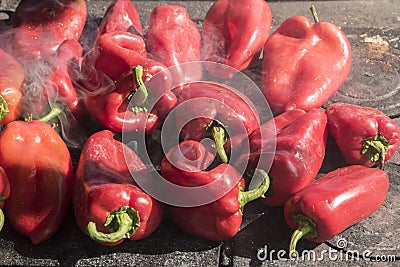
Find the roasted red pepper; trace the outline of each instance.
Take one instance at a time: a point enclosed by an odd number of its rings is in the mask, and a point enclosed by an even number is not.
[[[94,240],[102,244],[111,246],[119,244],[126,239],[137,240],[145,238],[155,231],[159,225],[162,217],[162,209],[160,203],[142,191],[136,184],[132,175],[138,176],[134,179],[145,179],[149,177],[149,171],[136,154],[128,147],[114,139],[114,134],[110,131],[104,130],[91,135],[83,147],[77,168],[76,175],[77,179],[74,187],[73,204],[77,223],[81,230]]]
[[[338,89],[346,79],[350,70],[352,57],[350,44],[345,34],[334,24],[327,22],[318,22],[314,24],[306,18],[301,16],[294,16],[283,22],[279,27],[269,38],[264,47],[262,69],[262,90],[273,112],[277,114],[296,108],[308,111],[312,109],[321,107]]]
[[[149,27],[146,33],[146,41],[147,49],[151,58],[162,63],[168,67],[175,66],[179,64],[196,61],[200,61],[200,54],[201,38],[199,30],[195,23],[191,20],[187,11],[183,6],[175,5],[157,6],[150,14],[150,18]],[[178,72],[181,77],[174,78],[179,81],[185,79],[200,80],[203,71],[199,68],[193,68],[194,64],[186,68],[184,64],[183,66],[178,67],[182,69]]]
[[[399,127],[395,121],[391,119],[384,113],[374,108],[344,103],[335,103],[330,105],[326,108],[326,112],[328,119],[328,126],[329,132],[334,138],[346,162],[353,165],[359,164],[369,167],[379,164],[382,169],[385,162],[393,156],[397,149],[400,136],[400,131]]]
[[[246,69],[264,45],[269,35],[272,19],[272,13],[266,1],[262,0],[218,0],[211,7],[206,15],[202,29],[202,59],[208,61],[220,63],[230,66],[239,71]],[[219,73],[217,69],[209,68],[214,73],[223,76],[230,76],[234,74],[230,72],[226,73]]]
[[[303,237],[314,242],[323,242],[331,239],[349,227],[369,216],[377,210],[385,200],[388,192],[389,180],[386,172],[376,168],[370,168],[360,165],[353,165],[337,169],[321,177],[315,182],[297,193],[288,200],[284,207],[284,215],[287,223],[294,231],[290,244],[290,253],[295,251],[297,242]]]
[[[24,106],[23,95],[21,90],[25,80],[25,71],[23,66],[10,55],[4,51],[0,49],[0,59],[1,57],[0,67],[0,123],[4,125],[19,118],[23,111]]]
[[[174,184],[185,187],[198,187],[207,185],[218,180],[220,185],[210,189],[207,195],[215,196],[215,201],[205,205],[190,207],[167,206],[169,215],[173,222],[184,231],[192,235],[209,240],[225,240],[235,236],[238,231],[242,221],[242,211],[245,204],[251,201],[263,196],[268,189],[269,185],[269,179],[267,174],[262,172],[258,174],[263,175],[261,184],[256,188],[250,191],[244,192],[244,180],[241,175],[235,168],[228,164],[223,163],[209,170],[205,170],[214,158],[213,153],[200,143],[192,140],[186,140],[171,149],[163,159],[161,166],[161,172],[163,177]],[[203,195],[196,195],[195,198],[205,197]],[[221,192],[227,192],[220,196]]]
[[[47,0],[42,1],[32,0],[21,0],[14,13],[13,19],[15,28],[13,41],[19,56],[25,57],[28,55],[38,58],[47,58],[54,54],[59,45],[64,41],[68,39],[77,40],[79,39],[86,21],[87,11],[86,5],[84,0],[65,0],[61,1]]]
[[[0,231],[2,230],[4,223],[5,220],[3,211],[1,210],[4,206],[5,202],[8,198],[10,195],[10,186],[8,178],[6,173],[2,167],[0,167]]]
[[[9,179],[11,189],[11,193],[5,205],[8,220],[14,229],[23,235],[28,236],[33,243],[37,244],[48,239],[57,231],[63,220],[70,203],[74,177],[71,158],[68,148],[62,139],[52,127],[41,121],[13,121],[6,125],[0,135],[0,161]]]
[[[325,113],[321,110],[314,109],[304,114],[304,111],[298,110],[293,110],[274,118],[277,131],[275,153],[273,156],[272,165],[270,160],[271,152],[274,147],[269,147],[268,140],[259,140],[260,136],[270,136],[271,121],[261,126],[262,134],[256,130],[249,138],[251,152],[249,156],[249,164],[248,171],[251,173],[255,168],[269,170],[269,174],[271,178],[271,190],[262,201],[269,206],[281,206],[295,193],[312,183],[316,177],[322,165],[325,154],[327,138],[327,119]]]
[[[199,141],[206,137],[211,136],[213,137],[219,157],[223,162],[228,163],[228,158],[229,148],[238,149],[239,144],[245,139],[247,139],[248,135],[259,127],[259,119],[257,110],[251,101],[242,93],[226,85],[212,82],[191,82],[184,85],[179,99],[178,106],[180,108],[176,113],[176,119],[178,128],[182,128],[180,135],[183,140],[195,140]]]

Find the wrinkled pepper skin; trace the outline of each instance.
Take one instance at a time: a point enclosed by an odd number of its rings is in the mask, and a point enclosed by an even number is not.
[[[346,162],[352,165],[359,164],[369,167],[380,164],[383,169],[384,162],[390,159],[396,151],[398,146],[400,135],[399,125],[382,112],[374,108],[344,103],[335,103],[330,105],[326,108],[326,112],[328,120],[328,126],[329,132],[334,138]]]
[[[0,167],[0,231],[1,231],[4,225],[4,222],[5,220],[3,211],[1,210],[4,206],[5,205],[5,201],[9,198],[10,194],[10,187],[9,180],[6,173],[2,167]]]
[[[370,168],[360,165],[353,165],[337,169],[321,177],[312,184],[297,193],[288,200],[284,207],[284,213],[285,219],[290,228],[294,230],[297,229],[293,235],[290,247],[291,252],[295,249],[297,241],[302,237],[314,242],[323,242],[331,239],[346,229],[374,213],[384,202],[388,193],[389,181],[387,173],[377,168]],[[303,231],[302,235],[299,231]]]
[[[161,204],[142,191],[136,184],[131,174],[127,163],[131,164],[131,170],[135,176],[145,179],[150,175],[146,167],[135,153],[129,148],[122,143],[114,139],[114,135],[111,131],[103,130],[96,133],[89,137],[84,146],[78,164],[76,174],[77,179],[74,187],[73,204],[77,223],[79,227],[85,234],[89,234],[88,229],[89,222],[94,222],[97,230],[106,234],[111,232],[104,225],[111,213],[118,210],[123,207],[130,207],[137,211],[141,220],[134,223],[140,223],[130,230],[129,235],[123,235],[119,237],[108,240],[94,238],[95,241],[101,244],[111,246],[118,245],[126,239],[137,240],[142,239],[148,236],[156,230],[160,223],[162,218],[162,211]]]
[[[6,125],[0,135],[0,161],[9,179],[11,189],[11,193],[5,205],[8,220],[13,228],[23,235],[29,237],[33,244],[41,243],[51,237],[58,229],[64,218],[70,203],[74,176],[71,157],[68,148],[62,139],[52,127],[41,121],[14,121]]]
[[[345,34],[334,24],[327,22],[318,22],[314,24],[306,18],[301,16],[295,16],[285,20],[270,37],[264,46],[262,68],[262,90],[272,110],[276,114],[295,108],[307,111],[321,107],[329,98],[333,96],[346,79],[350,70],[352,56],[350,44]]]
[[[230,131],[229,136],[225,145],[225,149],[229,150],[230,145],[233,149],[239,149],[239,145],[255,130],[259,127],[259,119],[257,110],[250,100],[242,93],[226,85],[212,82],[191,82],[184,85],[178,102],[178,106],[182,104],[183,108],[176,115],[176,119],[178,128],[184,125],[180,133],[181,139],[185,140],[189,139],[199,141],[208,136],[210,129],[210,125],[213,121],[227,127],[227,131]],[[184,105],[186,101],[191,101],[196,100],[195,104]],[[194,118],[185,124],[188,118]]]
[[[272,20],[272,13],[266,1],[262,0],[217,0],[206,14],[202,30],[202,60],[225,64],[239,71],[246,69],[264,45],[268,38]],[[230,72],[225,74],[219,73],[217,69],[210,68],[210,71],[223,77],[235,74]]]
[[[1,57],[0,66],[0,96],[4,99],[5,103],[1,103],[0,108],[0,123],[4,125],[19,118],[23,111],[24,105],[22,89],[23,85],[25,81],[25,71],[23,66],[15,59],[10,55],[3,50],[0,49],[0,59]]]
[[[291,117],[292,121],[288,120],[287,124],[282,128],[277,131],[275,153],[269,173],[271,177],[271,193],[267,195],[262,201],[269,206],[283,206],[288,199],[297,192],[312,183],[316,177],[321,167],[325,155],[327,140],[327,119],[324,111],[315,109],[304,114],[298,117],[296,116]],[[258,168],[264,168],[264,164],[268,162],[266,159],[270,157],[270,153],[261,153],[261,147],[251,154],[249,159],[256,162],[249,165],[254,166],[258,163]],[[279,126],[282,117],[276,119]],[[254,144],[254,140],[249,142]]]
[[[87,11],[86,5],[84,0],[64,0],[60,1],[46,0],[42,1],[34,0],[24,0],[19,2],[12,20],[16,28],[15,35],[13,40],[20,56],[24,56],[29,55],[35,58],[47,58],[54,54],[60,44],[67,39],[78,40],[80,37],[86,21]]]
[[[157,6],[150,14],[149,28],[146,33],[146,41],[147,49],[151,58],[169,67],[188,62],[199,61],[200,59],[201,36],[197,26],[190,18],[188,12],[183,6],[175,5]],[[189,77],[194,80],[199,80],[202,75],[202,70],[199,68],[193,68],[193,67],[186,69],[183,67],[180,79],[186,79]]]
[[[192,235],[209,240],[225,240],[231,238],[236,235],[239,230],[242,220],[242,210],[247,201],[242,203],[240,199],[241,194],[251,193],[251,191],[243,192],[245,184],[241,174],[232,166],[228,164],[221,164],[210,170],[205,170],[209,164],[213,161],[214,157],[210,150],[197,141],[190,140],[186,140],[171,149],[163,159],[161,165],[161,173],[164,178],[177,185],[187,187],[192,187],[203,186],[213,182],[218,179],[225,181],[221,188],[215,187],[209,190],[214,190],[213,194],[217,194],[221,190],[232,188],[230,191],[215,201],[201,206],[189,207],[167,206],[168,213],[173,222],[182,230]],[[249,201],[253,200],[261,196],[269,187],[263,188],[263,192]]]

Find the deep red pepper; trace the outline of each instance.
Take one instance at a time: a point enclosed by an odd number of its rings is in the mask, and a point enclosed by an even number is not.
[[[189,139],[199,141],[211,134],[215,142],[218,154],[223,162],[228,163],[229,146],[235,149],[239,149],[239,144],[252,132],[259,127],[259,119],[257,110],[251,101],[242,93],[226,85],[213,82],[191,82],[184,85],[178,102],[178,107],[181,106],[180,110],[176,112],[176,119],[178,128],[184,127],[180,131],[180,136],[184,141]]]
[[[24,106],[23,95],[21,90],[25,80],[25,71],[23,66],[16,60],[10,55],[3,50],[0,49],[0,59],[1,57],[0,66],[0,123],[4,125],[19,118],[23,111]]]
[[[10,187],[9,180],[6,173],[2,167],[0,167],[0,231],[2,230],[4,223],[5,220],[3,211],[1,210],[4,206],[5,205],[5,201],[9,198],[10,194]]]
[[[230,66],[239,71],[246,69],[264,45],[269,35],[272,19],[272,13],[266,1],[262,0],[218,0],[210,8],[205,17],[202,29],[202,59],[208,61],[220,63]],[[209,70],[215,74],[223,76],[230,76],[234,74],[233,72],[221,73],[215,67]]]
[[[350,70],[352,57],[350,44],[345,34],[334,24],[327,22],[318,22],[314,24],[306,18],[301,16],[294,16],[283,22],[279,27],[269,38],[264,47],[262,71],[262,90],[273,112],[277,114],[295,108],[302,109],[307,111],[312,109],[321,107],[338,89],[346,79]]]
[[[22,0],[17,7],[13,19],[12,17],[15,28],[13,41],[19,56],[25,57],[28,55],[37,58],[47,58],[54,54],[59,45],[64,41],[68,39],[77,40],[79,39],[83,30],[86,21],[87,11],[86,5],[84,0],[64,0],[60,1],[46,0],[42,1],[32,0]]]
[[[270,122],[265,123],[260,129],[266,132],[261,135],[259,131],[254,132],[250,137],[251,152],[249,156],[249,164],[248,171],[252,172],[255,166],[260,169],[269,170],[269,174],[271,178],[271,190],[262,201],[269,206],[281,206],[295,193],[312,183],[316,177],[322,165],[325,154],[327,138],[327,119],[324,111],[315,109],[305,113],[300,110],[293,110],[274,118],[277,131],[275,153],[270,167],[271,150],[274,147],[268,147],[268,140],[259,140],[260,136],[267,136],[270,135]]]
[[[132,175],[136,176],[135,179],[146,179],[151,174],[134,151],[120,142],[114,139],[114,135],[111,131],[103,130],[91,135],[83,147],[77,168],[76,175],[77,179],[74,188],[73,203],[77,224],[84,233],[89,235],[92,239],[104,245],[112,246],[122,243],[125,238],[133,240],[143,239],[153,233],[159,225],[162,217],[162,209],[160,203],[142,191],[136,184]]]
[[[191,62],[200,60],[201,35],[195,23],[191,20],[187,11],[183,6],[175,5],[157,6],[150,14],[149,28],[146,33],[146,41],[147,49],[151,58],[162,63],[168,67],[174,66],[183,63]],[[203,71],[199,68],[194,68],[192,65],[186,69],[183,64],[179,73],[180,77],[174,79],[185,79],[200,80]]]
[[[171,149],[163,159],[161,166],[161,172],[163,177],[174,184],[185,187],[195,187],[207,185],[217,180],[224,182],[218,187],[210,188],[210,194],[218,194],[223,190],[229,190],[218,199],[208,204],[192,207],[167,206],[169,215],[173,222],[184,231],[192,235],[209,240],[225,240],[231,238],[237,234],[242,221],[242,212],[245,204],[262,196],[268,190],[269,184],[269,180],[267,175],[260,172],[260,175],[264,175],[262,183],[256,188],[250,191],[244,192],[244,180],[236,169],[230,165],[224,163],[217,166],[210,170],[204,170],[213,160],[214,156],[207,148],[197,141],[190,140],[186,140]]]
[[[360,165],[353,165],[337,169],[321,177],[315,182],[297,193],[288,200],[284,207],[284,214],[286,222],[293,230],[298,229],[293,233],[290,245],[290,252],[295,251],[296,245],[299,240],[304,237],[313,242],[323,242],[331,239],[349,227],[369,216],[379,209],[379,208],[385,200],[388,192],[389,180],[386,172],[376,168],[370,168]]]
[[[34,245],[40,243],[51,237],[58,229],[62,222],[69,207],[74,177],[71,158],[68,148],[62,139],[52,127],[41,121],[13,121],[6,125],[0,135],[0,161],[9,179],[11,189],[11,193],[5,205],[8,220],[14,229],[23,235],[28,236]]]
[[[400,135],[400,131],[399,127],[395,121],[391,119],[384,113],[374,108],[344,103],[335,103],[330,105],[326,108],[326,112],[328,119],[328,126],[329,132],[334,138],[346,162],[353,165],[358,164],[364,165],[370,167],[378,164],[383,169],[384,162],[390,159],[396,151],[398,146]]]

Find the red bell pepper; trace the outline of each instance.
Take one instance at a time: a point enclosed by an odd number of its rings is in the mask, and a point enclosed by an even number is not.
[[[99,27],[97,35],[95,42],[96,43],[100,36],[105,33],[118,31],[122,31],[134,33],[141,35],[143,34],[143,31],[138,11],[134,5],[130,0],[115,0],[107,9],[104,15],[100,26]]]
[[[47,58],[54,54],[59,45],[64,41],[70,39],[75,40],[79,39],[83,30],[86,21],[87,11],[86,5],[84,0],[68,0],[60,1],[46,0],[42,1],[32,0],[22,0],[17,7],[14,15],[12,19],[15,27],[13,42],[16,48],[18,55],[23,57],[32,56],[35,58]]]
[[[259,119],[257,110],[251,101],[242,93],[226,85],[212,82],[191,82],[183,85],[178,104],[179,109],[176,113],[176,120],[178,128],[181,129],[180,136],[183,140],[195,140],[199,141],[211,135],[214,139],[217,151],[220,159],[227,164],[230,147],[237,150],[241,148],[237,147],[247,138],[249,134],[259,127]]]
[[[400,131],[399,127],[395,121],[391,119],[384,113],[374,108],[368,107],[364,107],[352,104],[342,103],[335,103],[330,105],[326,108],[326,112],[328,119],[328,128],[330,133],[334,138],[346,162],[353,165],[357,164],[364,165],[368,167],[378,164],[383,168],[384,162],[390,159],[396,151],[398,146],[400,135]]]
[[[284,113],[274,119],[277,130],[275,153],[271,162],[271,152],[274,147],[271,147],[268,140],[259,140],[260,136],[270,136],[270,122],[268,122],[261,127],[262,135],[256,131],[249,137],[251,146],[251,151],[249,158],[248,173],[254,171],[254,168],[269,170],[269,174],[271,178],[271,190],[262,201],[269,206],[281,206],[294,194],[313,182],[317,175],[321,167],[325,155],[327,140],[327,119],[324,111],[315,109],[303,114],[302,110],[295,110]]]
[[[308,111],[312,109],[321,107],[338,89],[346,79],[350,70],[352,57],[350,44],[345,34],[334,24],[327,22],[318,22],[314,24],[306,18],[301,16],[294,16],[283,22],[269,38],[264,47],[262,67],[262,90],[273,112],[277,114],[296,108]]]
[[[233,166],[223,163],[209,170],[205,170],[214,158],[213,153],[200,143],[192,140],[186,140],[171,149],[163,159],[161,166],[161,173],[164,178],[177,185],[185,187],[198,187],[208,185],[216,181],[220,181],[220,185],[212,188],[206,193],[218,200],[216,200],[208,204],[192,207],[167,206],[168,212],[170,217],[175,224],[184,231],[192,235],[209,240],[224,240],[234,237],[239,230],[242,220],[242,213],[244,205],[251,201],[263,196],[268,189],[269,185],[269,180],[266,173],[259,172],[262,177],[262,183],[256,188],[250,191],[244,192],[244,180],[239,173]],[[194,198],[204,197],[204,195],[195,195]]]
[[[5,220],[3,211],[1,210],[4,206],[6,200],[9,198],[10,194],[10,186],[8,178],[6,173],[2,167],[0,167],[0,231],[1,231],[4,225],[4,222]]]
[[[0,59],[1,57],[0,67],[0,123],[4,125],[19,118],[23,111],[24,106],[23,95],[21,90],[25,80],[25,71],[23,66],[10,55],[3,50],[0,49]]]
[[[104,130],[91,135],[83,147],[76,172],[77,181],[74,187],[73,204],[77,223],[80,229],[94,240],[104,245],[112,246],[122,243],[125,238],[133,240],[143,239],[153,233],[159,225],[162,217],[162,209],[159,203],[136,186],[134,179],[132,175],[136,176],[135,179],[146,179],[150,174],[147,168],[133,151],[122,143],[114,139],[114,134],[110,131]]]
[[[272,13],[266,1],[262,0],[218,0],[210,8],[205,17],[202,29],[202,59],[208,61],[225,64],[239,71],[246,69],[261,50],[268,38],[272,20]],[[210,71],[223,77],[227,76],[231,77],[234,73],[230,72],[226,73],[221,73],[215,68],[210,67]]]
[[[349,227],[369,216],[379,209],[385,200],[388,192],[389,182],[388,176],[386,172],[376,168],[370,168],[360,165],[352,165],[344,168],[337,169],[321,177],[315,182],[297,193],[288,200],[284,207],[284,213],[285,219],[290,228],[297,231],[293,233],[290,245],[290,254],[295,252],[297,242],[303,237],[314,242],[323,242],[329,240]]]
[[[183,6],[175,5],[157,6],[150,14],[149,27],[146,34],[146,41],[147,49],[151,58],[162,63],[168,67],[175,66],[179,64],[196,61],[200,60],[201,35],[195,23],[191,20],[187,11]],[[203,71],[199,68],[194,68],[192,64],[186,68],[183,65],[178,67],[180,72],[176,73],[180,76],[175,78],[177,81],[190,78],[192,80],[200,80]]]
[[[74,177],[71,158],[68,148],[62,139],[52,127],[41,121],[13,121],[6,125],[0,135],[0,161],[9,179],[11,189],[11,193],[5,205],[8,220],[14,229],[23,235],[27,236],[35,244],[41,243],[49,238],[57,231],[63,220],[70,203],[72,188]]]

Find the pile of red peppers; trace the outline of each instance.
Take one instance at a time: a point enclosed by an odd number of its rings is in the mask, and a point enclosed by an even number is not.
[[[314,23],[302,16],[293,16],[284,21],[274,32],[270,33],[272,13],[265,0],[218,0],[210,7],[201,28],[193,22],[184,6],[166,5],[156,7],[149,16],[149,25],[144,32],[136,7],[128,0],[115,0],[107,9],[90,46],[83,47],[81,37],[87,18],[86,4],[83,0],[45,1],[21,0],[6,33],[7,42],[0,42],[0,118],[2,126],[0,134],[0,209],[0,230],[5,222],[36,244],[51,238],[67,215],[68,206],[72,205],[77,224],[83,233],[96,242],[108,246],[118,245],[126,239],[135,240],[146,238],[158,228],[165,213],[181,230],[199,238],[221,241],[234,237],[240,229],[245,205],[251,201],[262,201],[266,207],[275,206],[283,209],[287,225],[294,230],[289,249],[295,254],[297,241],[303,237],[316,243],[330,240],[344,230],[374,213],[385,201],[390,184],[384,165],[397,151],[400,135],[399,127],[395,121],[375,108],[343,103],[333,103],[323,107],[344,82],[350,70],[352,57],[350,44],[344,32],[333,23],[319,21],[314,8]],[[264,122],[251,100],[230,85],[200,80],[205,73],[223,79],[229,78],[249,68],[258,60],[262,60],[261,92],[272,110],[273,117]],[[152,181],[155,172],[170,183],[183,188],[210,187],[208,195],[217,197],[207,203],[192,206],[167,204],[140,186],[143,181]],[[161,144],[158,133],[166,119],[175,108],[191,101],[196,104],[183,106],[173,117],[180,130],[177,143],[164,153],[154,156],[154,166],[145,165],[140,148],[133,148],[122,142],[121,135],[128,132],[150,136],[150,152]],[[70,127],[83,127],[85,135],[75,167],[63,131],[57,131],[62,116],[67,117]],[[347,165],[318,177],[326,155],[328,138],[335,141]],[[167,68],[197,61],[214,62],[203,70],[182,68],[171,74]],[[191,81],[173,88],[174,75],[190,77]],[[157,75],[163,75],[160,83],[150,88],[147,83]],[[38,81],[32,66],[38,65],[45,70]],[[219,64],[231,67],[230,71],[222,73]],[[242,153],[244,143],[250,148]]]

